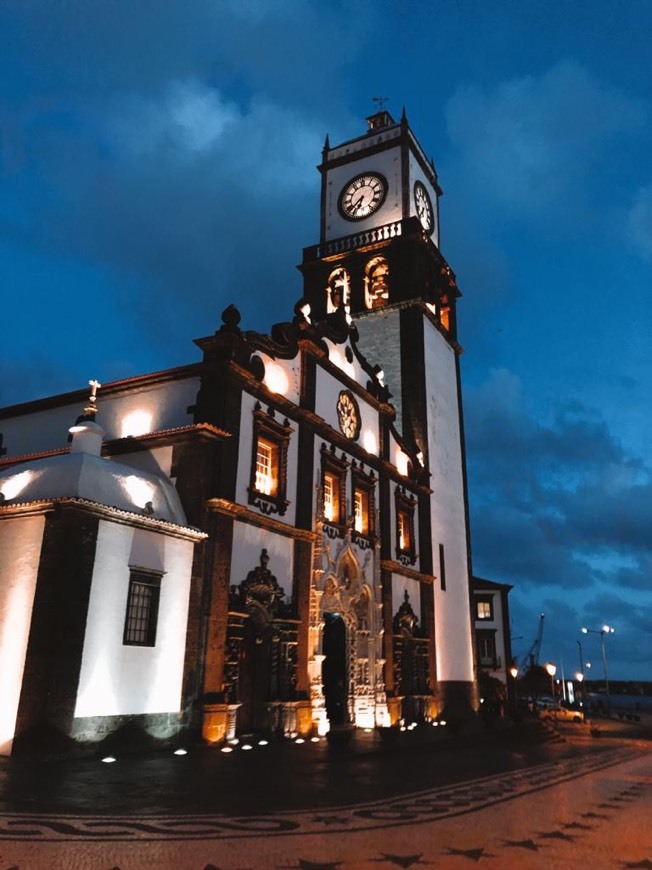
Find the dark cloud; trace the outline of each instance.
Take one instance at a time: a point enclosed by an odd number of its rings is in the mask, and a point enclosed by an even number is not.
[[[569,211],[576,214],[578,204],[588,193],[587,182],[614,142],[624,136],[644,130],[649,111],[644,103],[604,84],[588,70],[574,61],[563,61],[542,74],[510,79],[491,89],[476,85],[459,89],[447,106],[447,123],[449,136],[459,151],[466,170],[472,172],[477,192],[493,204],[498,203],[517,214],[539,217],[553,215],[556,221],[567,219]]]

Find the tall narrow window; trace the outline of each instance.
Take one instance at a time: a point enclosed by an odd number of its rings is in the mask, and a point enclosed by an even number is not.
[[[161,574],[157,572],[149,572],[141,570],[132,570],[130,576],[123,640],[123,645],[150,646],[155,646],[160,593]]]
[[[395,508],[396,524],[395,528],[396,538],[396,553],[398,561],[406,565],[413,565],[416,561],[415,516],[416,498],[402,487],[397,487],[395,494]]]
[[[354,460],[352,467],[353,511],[355,542],[363,549],[370,547],[374,543],[375,485],[375,479],[373,471],[366,473],[362,465],[358,465]]]
[[[324,515],[327,520],[331,522],[339,522],[340,516],[339,480],[333,472],[325,472],[323,479],[324,505]]]
[[[257,443],[256,470],[256,478],[255,485],[258,492],[267,495],[276,495],[278,490],[278,446],[259,436]]]
[[[495,632],[488,630],[478,630],[476,633],[477,645],[478,663],[480,667],[494,668],[499,667],[496,648]]]
[[[445,556],[444,545],[439,543],[440,578],[440,587],[442,591],[446,591],[446,573]]]
[[[410,533],[410,520],[405,510],[399,510],[397,518],[398,520],[398,545],[400,550],[405,551],[409,550],[411,546]]]
[[[287,479],[287,454],[291,430],[287,419],[281,424],[276,421],[272,408],[265,414],[257,402],[253,417],[253,431],[251,473],[249,489],[249,503],[259,508],[266,514],[275,513],[284,514],[288,504],[286,499]]]
[[[368,494],[360,489],[356,489],[354,496],[354,515],[355,513],[354,524],[355,530],[359,533],[365,535],[368,533],[369,523]]]
[[[346,524],[346,476],[349,464],[343,455],[339,457],[335,454],[334,444],[329,447],[322,443],[321,454],[321,476],[323,507],[323,515],[325,523],[325,531],[331,537],[343,537]]]

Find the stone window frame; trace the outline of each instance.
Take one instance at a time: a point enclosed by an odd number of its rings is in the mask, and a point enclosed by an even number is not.
[[[398,486],[395,491],[395,536],[397,561],[404,565],[414,565],[417,559],[415,531],[416,498],[412,493],[408,493],[405,488]],[[401,514],[407,522],[409,539],[407,547],[400,547],[400,518]]]
[[[164,572],[137,567],[130,567],[129,585],[127,596],[123,634],[123,646],[155,647],[157,634],[161,584]],[[147,590],[146,596],[143,590]]]
[[[275,411],[270,407],[267,412],[262,410],[261,405],[257,401],[253,414],[252,452],[248,503],[258,508],[265,514],[277,513],[283,517],[290,502],[286,498],[287,492],[287,465],[290,437],[293,430],[286,418],[282,424],[275,419]],[[256,481],[258,446],[261,440],[269,443],[276,449],[276,491],[272,494],[264,493],[257,488]]]
[[[325,443],[321,445],[321,463],[322,511],[324,527],[329,537],[344,537],[346,529],[347,514],[346,507],[346,498],[347,492],[346,481],[349,463],[345,456],[338,457],[335,452],[335,447],[332,443],[329,448]],[[339,489],[339,518],[332,520],[326,519],[324,512],[324,481],[326,473],[334,476],[336,484]]]
[[[362,466],[353,461],[351,472],[352,484],[351,489],[352,495],[353,534],[351,538],[363,548],[369,548],[376,542],[376,478],[372,469],[367,473]],[[367,529],[364,533],[355,529],[355,496],[358,491],[362,492],[366,497]]]

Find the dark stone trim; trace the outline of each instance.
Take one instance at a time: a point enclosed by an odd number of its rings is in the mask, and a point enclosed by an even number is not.
[[[442,709],[440,715],[451,724],[459,723],[474,718],[477,707],[477,688],[475,682],[459,681],[439,681],[438,686],[438,693]]]
[[[439,543],[439,561],[440,581],[440,585],[441,591],[446,591],[446,578],[445,555],[445,548],[443,543]]]
[[[384,633],[383,638],[383,653],[385,660],[384,671],[385,687],[388,698],[395,696],[394,661],[393,638],[393,612],[392,589],[392,572],[381,565],[380,577],[381,581],[381,592]]]
[[[202,619],[204,635],[200,650],[199,662],[203,662],[203,677],[202,682],[204,703],[222,703],[224,699],[224,678],[229,596],[234,530],[234,517],[217,514],[211,514],[209,522],[211,547],[207,553],[205,587],[202,599]]]
[[[410,216],[410,185],[409,158],[410,150],[408,137],[404,134],[407,130],[407,119],[401,121],[401,125],[403,129],[403,134],[401,138],[401,187],[402,209],[402,217],[405,219]]]
[[[98,394],[98,401],[100,405],[103,398],[124,392],[130,395],[139,389],[150,388],[154,385],[201,376],[201,362],[188,365],[129,378],[102,385],[101,390]],[[82,389],[0,408],[0,419],[11,418],[54,408],[70,405],[82,407],[88,400],[88,386]],[[71,418],[71,425],[75,421]]]
[[[362,549],[370,549],[376,542],[376,500],[375,496],[376,480],[373,470],[367,473],[362,466],[358,466],[354,459],[351,470],[352,486],[352,502],[353,514],[355,510],[355,491],[361,491],[367,495],[367,522],[368,528],[366,533],[352,531],[352,539]]]
[[[277,513],[284,515],[289,504],[286,498],[287,486],[287,458],[290,435],[293,431],[286,419],[282,425],[274,419],[274,411],[271,407],[264,413],[257,403],[253,415],[252,452],[250,471],[249,504],[259,508],[265,514]],[[260,437],[272,443],[278,451],[278,461],[276,471],[276,493],[272,495],[259,491],[256,486],[256,471],[258,442]]]
[[[464,501],[464,516],[468,575],[467,579],[468,587],[469,615],[471,619],[471,635],[473,632],[473,621],[471,617],[472,587],[473,570],[472,565],[472,550],[470,524],[470,517],[468,493],[468,483],[464,419],[462,398],[461,375],[459,355],[455,355],[456,384],[459,421],[460,445],[460,452],[462,464],[463,497]]]
[[[99,523],[99,518],[85,511],[70,509],[56,509],[46,516],[23,677],[16,727],[17,747],[20,752],[20,734],[48,724],[68,736],[71,732],[78,689]]]
[[[310,684],[308,672],[309,650],[310,604],[310,594],[312,570],[312,546],[311,542],[295,539],[294,550],[293,598],[299,622],[297,626],[296,698],[309,700],[310,694]]]
[[[347,501],[347,487],[346,482],[348,469],[350,464],[343,453],[339,458],[335,452],[335,446],[331,443],[330,448],[322,442],[320,452],[321,473],[320,478],[322,490],[322,502],[321,509],[324,513],[324,478],[326,473],[330,473],[335,476],[339,489],[338,497],[339,515],[336,519],[330,520],[324,516],[324,530],[328,537],[344,537],[346,531],[347,517],[346,507]]]
[[[206,501],[206,507],[209,511],[232,517],[242,522],[291,538],[310,541],[316,540],[318,534],[309,529],[302,529],[269,516],[251,510],[245,506],[222,498],[215,498]]]
[[[417,559],[415,533],[415,518],[416,500],[412,494],[405,491],[401,486],[395,488],[395,546],[396,558],[399,563],[407,566],[411,566],[415,564]],[[399,515],[403,515],[408,524],[409,544],[407,548],[400,547],[400,536]]]
[[[417,450],[422,450],[424,457],[425,469],[429,469],[428,440],[428,421],[424,325],[421,311],[415,307],[401,309],[399,327],[400,333],[402,410],[403,418],[403,436],[412,442]]]

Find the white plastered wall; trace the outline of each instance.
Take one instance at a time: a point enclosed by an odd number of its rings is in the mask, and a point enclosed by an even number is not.
[[[103,520],[99,525],[75,717],[148,714],[176,712],[180,710],[193,547],[192,542]],[[161,583],[156,642],[155,647],[123,646],[123,636],[131,566],[164,572]]]
[[[275,577],[285,593],[282,603],[290,603],[292,596],[293,574],[293,540],[283,535],[276,534],[266,529],[236,521],[234,528],[230,584],[237,586],[246,579],[248,573],[260,565],[260,556],[263,548],[268,551],[269,559],[268,568]]]
[[[253,429],[253,414],[257,400],[249,394],[242,392],[241,420],[236,491],[236,502],[243,505],[247,505],[253,512],[259,512],[258,508],[249,504],[249,488],[251,476]],[[290,436],[287,460],[287,480],[286,497],[289,503],[284,515],[274,514],[274,518],[289,525],[294,525],[296,510],[298,447],[298,425],[292,421],[288,421],[293,431]],[[274,419],[279,423],[284,423],[285,416],[277,411]],[[269,406],[261,403],[262,410],[266,413]]]
[[[14,734],[23,677],[44,528],[45,516],[19,517],[0,521],[0,754],[10,754]]]
[[[455,353],[440,333],[428,322],[424,320],[424,335],[428,424],[431,499],[432,542],[435,580],[435,605],[438,681],[473,681],[473,667],[469,591],[469,575],[461,440]],[[439,544],[444,544],[446,591],[441,590],[441,567],[438,562]]]
[[[330,426],[336,431],[340,432],[337,410],[337,405],[340,392],[347,389],[345,385],[319,366],[317,367],[315,412]],[[379,425],[378,412],[356,395],[356,401],[360,409],[361,425],[358,442],[362,446],[370,453],[377,456],[379,448]]]
[[[371,366],[380,365],[385,375],[384,381],[392,394],[390,401],[395,408],[397,413],[395,425],[400,432],[402,425],[402,407],[400,390],[401,380],[400,355],[400,323],[398,311],[393,310],[377,309],[355,318],[355,323],[360,335],[360,347]]]
[[[344,165],[331,168],[328,173],[326,197],[326,216],[325,239],[329,240],[365,231],[401,219],[402,213],[401,154],[398,142],[396,146],[376,154],[361,154],[361,159]],[[338,205],[341,192],[347,183],[361,173],[379,173],[386,178],[388,187],[386,197],[380,209],[364,220],[350,221],[341,216]],[[371,145],[370,139],[366,138],[361,142],[364,147]],[[387,137],[388,133],[379,133],[379,138]],[[399,128],[394,128],[397,134]]]
[[[301,354],[289,360],[278,358],[274,359],[266,354],[258,351],[258,355],[262,359],[265,367],[264,385],[272,392],[283,396],[295,404],[299,405],[300,399]]]
[[[131,388],[120,394],[104,397],[99,390],[97,422],[104,428],[106,440],[192,424],[192,417],[186,409],[195,403],[200,383],[198,378],[188,378],[183,380],[169,382],[143,390]],[[1,420],[0,426],[8,456],[18,456],[67,446],[68,430],[83,411],[81,404],[69,404]]]
[[[419,628],[423,625],[422,619],[420,589],[420,585],[419,581],[393,572],[392,577],[392,618],[394,617],[405,599],[405,593],[407,590],[409,597],[409,602],[415,614],[419,620]]]

